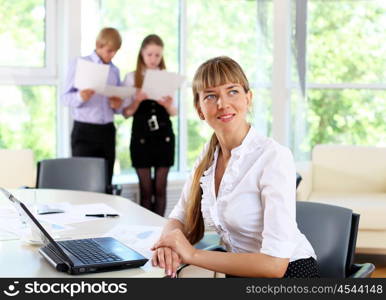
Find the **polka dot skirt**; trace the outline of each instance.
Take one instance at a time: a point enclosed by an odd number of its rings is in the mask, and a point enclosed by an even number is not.
[[[311,257],[307,259],[300,259],[289,263],[287,270],[284,276],[284,278],[318,278],[320,277],[318,265],[315,259]]]

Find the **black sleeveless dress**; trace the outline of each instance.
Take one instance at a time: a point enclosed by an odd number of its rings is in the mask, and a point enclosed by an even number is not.
[[[174,163],[175,137],[169,115],[165,108],[156,102],[157,101],[147,99],[147,100],[142,101],[134,115],[133,120],[130,147],[131,158],[133,167],[138,168],[161,167],[171,167]]]

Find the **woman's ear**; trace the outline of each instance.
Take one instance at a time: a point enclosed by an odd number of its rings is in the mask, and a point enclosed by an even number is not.
[[[248,90],[247,94],[246,92],[247,102],[248,108],[251,108],[252,106],[252,101],[253,95],[251,90]]]
[[[201,110],[202,109],[198,106],[196,106],[196,109],[200,119],[203,120],[205,120],[205,117]]]

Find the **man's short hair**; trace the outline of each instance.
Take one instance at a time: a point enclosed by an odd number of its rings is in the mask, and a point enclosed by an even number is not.
[[[119,50],[121,46],[122,42],[122,40],[121,36],[118,31],[115,28],[107,27],[101,30],[98,35],[96,41],[96,48],[101,48],[105,46],[105,45],[109,45],[110,46],[116,50]]]

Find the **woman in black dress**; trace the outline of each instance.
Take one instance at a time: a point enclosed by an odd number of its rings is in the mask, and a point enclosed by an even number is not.
[[[163,55],[164,44],[160,37],[156,35],[149,35],[143,41],[138,55],[136,70],[127,74],[123,85],[137,87],[137,91],[130,104],[123,112],[125,117],[133,116],[133,120],[130,149],[132,164],[135,169],[139,179],[141,200],[140,204],[144,207],[162,216],[164,215],[166,206],[166,194],[167,178],[169,169],[174,163],[174,156],[175,138],[170,120],[170,116],[176,115],[177,111],[172,97],[168,96],[161,99],[148,99],[147,95],[141,91],[145,71],[149,69],[164,70],[165,66]],[[152,177],[152,168],[154,168],[154,177]]]

